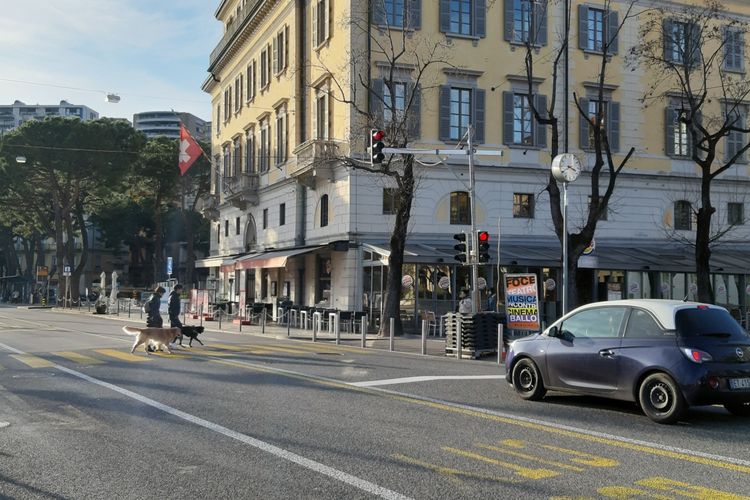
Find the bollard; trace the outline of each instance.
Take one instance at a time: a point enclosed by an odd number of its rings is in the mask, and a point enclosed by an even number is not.
[[[394,351],[394,336],[395,324],[395,320],[394,318],[390,318],[389,327],[390,325],[389,347],[389,351]]]
[[[336,345],[340,345],[341,341],[340,330],[339,316],[340,312],[336,312],[336,314],[334,318],[334,325],[335,343]]]
[[[223,329],[222,328],[222,316],[223,316],[221,311],[223,310],[219,309],[218,308],[217,313],[219,325],[219,330]]]
[[[428,323],[426,320],[422,320],[422,326],[421,349],[421,354],[426,356],[427,352],[427,341]]]
[[[239,333],[243,332],[242,331],[243,321],[244,321],[243,312],[241,309],[238,314],[239,322]]]
[[[362,316],[361,321],[361,346],[362,348],[366,348],[366,331],[365,318],[366,317]]]
[[[121,300],[117,299],[117,310],[116,315],[120,316],[119,315],[120,311],[120,301]]]
[[[131,303],[129,300],[128,305],[128,318],[132,317],[131,316]]]
[[[141,321],[143,318],[143,313],[144,305],[146,304],[139,306],[140,316]]]
[[[287,309],[287,337],[290,337],[291,319],[291,309]]]
[[[199,312],[200,326],[202,326],[203,322],[203,304],[200,304],[199,308]]]
[[[498,324],[498,347],[497,354],[498,352],[497,364],[500,365],[505,362],[505,354],[506,356],[503,338],[503,324]]]
[[[456,358],[460,360],[462,357],[462,319],[463,317],[461,313],[458,313],[457,316],[456,342]]]
[[[312,341],[313,343],[317,341],[317,322],[313,321],[312,324]]]
[[[267,314],[265,310],[262,312],[261,321],[261,333],[263,334],[265,333],[266,319]]]

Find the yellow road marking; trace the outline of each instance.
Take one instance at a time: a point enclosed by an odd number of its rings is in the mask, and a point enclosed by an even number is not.
[[[538,462],[546,465],[550,465],[564,469],[582,473],[585,469],[580,467],[541,458],[531,455],[501,448],[495,446],[478,443],[477,442],[476,447],[524,459],[529,461]]]
[[[575,456],[571,461],[585,465],[596,467],[613,467],[619,465],[619,462],[615,460],[602,457],[575,450],[544,444],[538,444],[537,446],[562,453]],[[522,449],[526,447],[526,441],[511,439],[507,439],[500,441],[503,445],[519,449]]]
[[[214,351],[207,349],[203,349],[199,352],[197,352],[194,354],[216,357],[224,357],[231,356],[232,354],[224,352]]]
[[[189,358],[190,356],[180,353],[174,351],[173,350],[171,354],[166,352],[158,351],[150,354],[165,358],[184,359]]]
[[[624,500],[628,500],[638,498],[645,498],[657,500],[674,500],[674,497],[666,496],[657,494],[637,488],[621,486],[610,486],[608,487],[603,487],[598,489],[597,492],[607,498],[611,498]]]
[[[91,357],[75,352],[65,351],[60,352],[53,352],[52,354],[72,361],[78,364],[85,365],[93,365],[105,363],[98,359]]]
[[[518,479],[480,474],[446,467],[419,460],[415,458],[399,454],[392,454],[391,458],[402,461],[411,465],[416,465],[436,472],[455,482],[461,483],[462,479],[456,476],[506,483],[521,483]]]
[[[634,484],[656,490],[666,492],[680,496],[705,500],[746,500],[750,497],[738,495],[721,491],[693,485],[662,477],[653,477],[638,481]]]
[[[297,354],[301,352],[301,351],[289,348],[279,347],[267,345],[240,345],[220,344],[212,343],[211,346],[221,349],[256,354],[268,354],[278,352],[290,353]]]
[[[23,363],[32,368],[50,367],[54,366],[54,363],[42,358],[33,355],[27,354],[12,354],[9,356]]]
[[[520,466],[516,464],[498,460],[465,450],[448,447],[441,447],[442,450],[464,457],[470,458],[513,470],[517,474],[523,477],[531,479],[541,479],[555,477],[561,473],[545,469],[534,469]]]
[[[99,353],[106,356],[115,358],[121,360],[132,362],[144,362],[149,360],[147,356],[138,355],[127,352],[119,351],[115,349],[96,349],[95,352]]]

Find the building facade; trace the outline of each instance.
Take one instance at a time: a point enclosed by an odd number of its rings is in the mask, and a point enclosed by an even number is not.
[[[99,114],[95,111],[87,106],[83,105],[74,105],[62,99],[59,104],[53,105],[28,105],[21,101],[17,100],[11,105],[0,105],[0,136],[17,127],[26,121],[43,119],[47,117],[56,116],[60,116],[74,118],[78,118],[82,120],[94,120],[99,118]]]
[[[194,138],[209,142],[211,135],[211,122],[207,122],[190,113],[167,111],[149,111],[138,113],[133,115],[133,127],[142,132],[149,138],[160,137],[167,137],[176,139],[180,139],[180,123],[184,124],[187,129]]]
[[[222,0],[215,14],[226,30],[210,57],[209,76],[202,87],[213,99],[213,195],[204,204],[204,213],[212,218],[211,257],[198,263],[211,269],[208,285],[220,299],[244,305],[254,301],[273,302],[285,297],[298,304],[377,312],[381,305],[390,236],[394,222],[393,182],[348,165],[342,158],[365,159],[365,142],[374,123],[361,119],[358,108],[373,112],[377,102],[393,102],[397,108],[379,112],[382,121],[392,120],[405,101],[411,101],[410,147],[455,148],[461,141],[468,123],[475,128],[474,142],[479,149],[502,150],[503,157],[476,157],[476,226],[493,234],[493,262],[480,270],[487,283],[496,283],[501,272],[535,272],[546,285],[542,292],[549,320],[559,313],[560,245],[554,233],[546,188],[551,161],[549,127],[542,126],[528,108],[531,99],[541,108],[554,97],[562,104],[560,134],[585,167],[581,178],[569,185],[569,232],[583,225],[590,199],[590,171],[594,161],[589,118],[580,116],[578,105],[592,113],[604,105],[607,135],[615,164],[623,160],[632,146],[635,150],[619,178],[606,214],[601,217],[589,252],[581,258],[579,278],[590,285],[582,301],[640,297],[695,298],[695,264],[689,243],[695,234],[694,208],[699,201],[700,172],[686,153],[686,130],[675,117],[680,102],[664,100],[646,107],[643,98],[654,78],[653,69],[628,63],[626,56],[640,40],[639,20],[630,16],[618,32],[610,30],[626,17],[630,2],[570,2],[572,25],[567,76],[553,82],[551,67],[565,19],[565,2],[454,0],[428,2],[421,0]],[[402,314],[415,324],[422,311],[453,311],[458,289],[470,286],[468,269],[453,261],[453,234],[470,229],[466,161],[432,157],[420,162],[407,245]],[[748,231],[744,209],[750,181],[745,158],[713,181],[716,232],[726,231],[711,258],[716,301],[740,312],[748,303]],[[597,82],[603,40],[610,40],[606,86],[600,99]],[[523,59],[530,36],[539,62],[530,90]],[[732,34],[736,73],[744,74],[746,52],[742,34]],[[727,2],[730,18],[746,19],[750,10],[743,2]],[[722,156],[748,140],[739,132],[721,143]],[[406,49],[395,65],[383,56],[393,41]],[[686,2],[647,2],[678,7]],[[412,84],[422,69],[420,85]]]

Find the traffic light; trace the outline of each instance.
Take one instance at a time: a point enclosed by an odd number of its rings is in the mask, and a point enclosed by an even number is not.
[[[370,144],[369,151],[371,164],[381,164],[385,157],[383,150],[385,146],[382,141],[385,137],[385,133],[383,130],[371,129],[370,134]]]
[[[468,245],[467,237],[466,233],[456,233],[453,237],[458,243],[453,248],[458,252],[454,257],[454,259],[460,262],[465,263],[467,262],[468,250],[467,243]]]
[[[489,248],[490,246],[490,237],[489,232],[485,231],[477,231],[478,251],[478,260],[480,263],[489,262],[490,260]]]

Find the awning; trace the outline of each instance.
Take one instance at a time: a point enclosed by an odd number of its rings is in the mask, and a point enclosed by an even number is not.
[[[204,259],[199,259],[195,261],[195,268],[210,268],[224,266],[235,263],[233,256],[219,256],[217,257],[212,257]]]
[[[266,268],[278,268],[285,267],[289,258],[299,255],[315,251],[324,246],[313,246],[315,247],[298,248],[294,248],[282,250],[276,250],[250,256],[243,257],[236,260],[235,270],[245,269]]]

